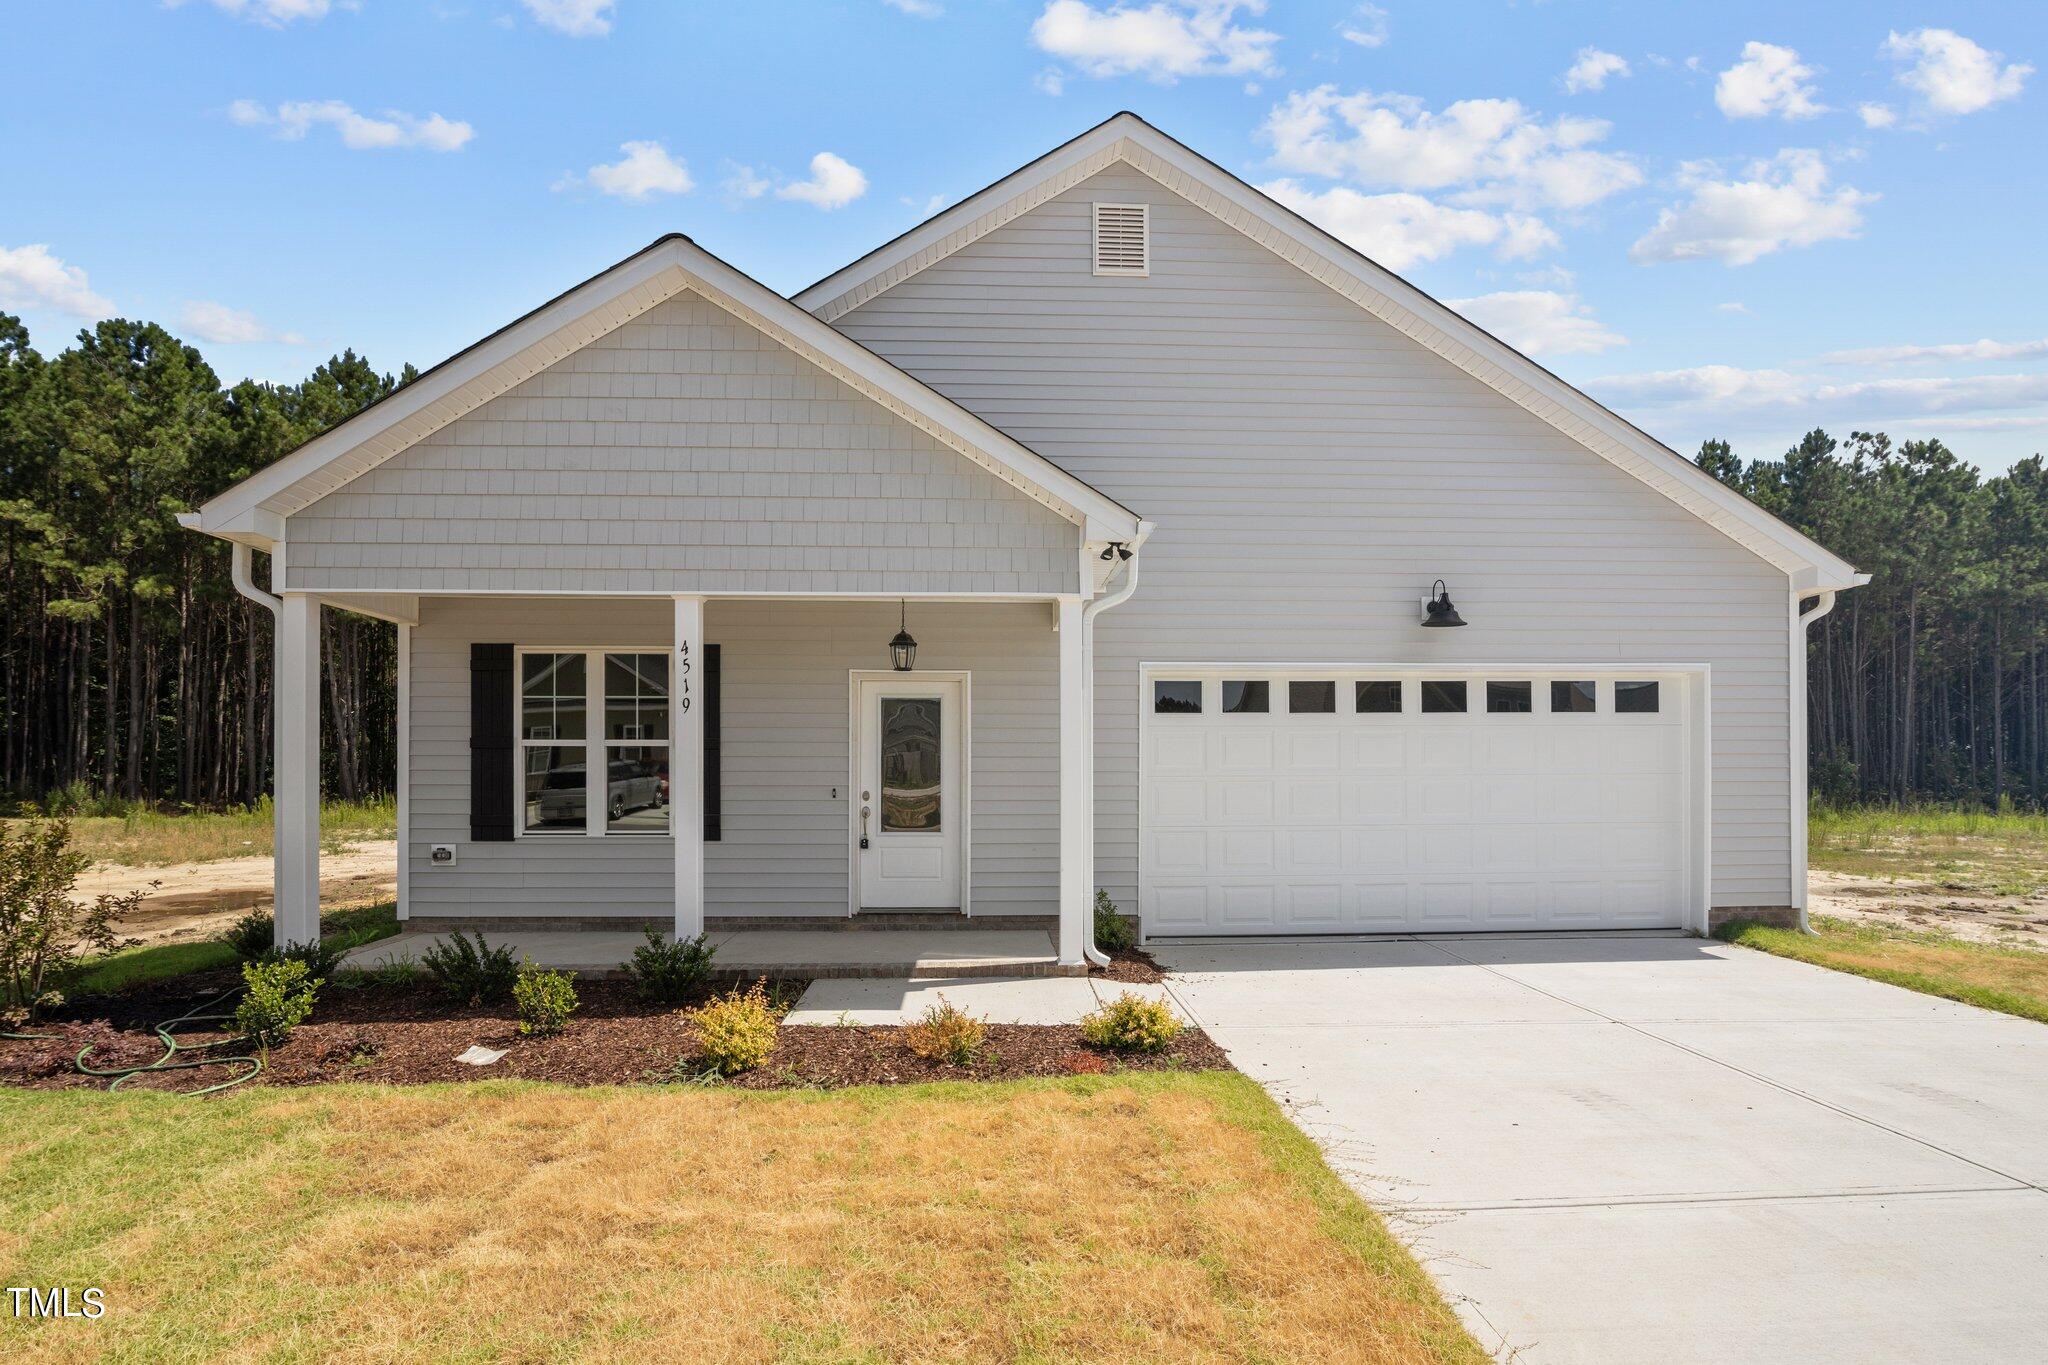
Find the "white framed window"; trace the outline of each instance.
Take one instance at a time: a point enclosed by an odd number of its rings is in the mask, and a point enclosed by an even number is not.
[[[669,659],[666,647],[592,648],[533,648],[516,650],[518,763],[516,771],[519,836],[663,836],[670,832],[669,711]]]

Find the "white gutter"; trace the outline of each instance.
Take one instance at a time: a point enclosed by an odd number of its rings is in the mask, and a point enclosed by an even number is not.
[[[1140,559],[1138,553],[1155,528],[1150,521],[1140,521],[1136,540],[1129,546],[1133,556],[1127,561],[1124,585],[1115,592],[1095,599],[1084,605],[1082,616],[1083,711],[1088,720],[1089,741],[1084,762],[1084,832],[1087,850],[1087,865],[1092,875],[1095,864],[1095,777],[1096,745],[1094,735],[1094,693],[1095,689],[1094,622],[1099,614],[1122,604],[1133,595],[1138,584]],[[1082,941],[1084,958],[1087,963],[1107,969],[1111,959],[1097,946],[1093,925],[1092,898],[1087,929]]]
[[[252,575],[253,552],[251,546],[234,541],[231,545],[231,578],[233,585],[241,595],[267,608],[275,619],[281,608],[280,598],[255,586]]]
[[[1813,607],[1797,615],[1791,634],[1792,732],[1792,830],[1793,892],[1799,932],[1813,935],[1808,915],[1808,865],[1809,749],[1807,632],[1810,625],[1828,614],[1836,604],[1837,590],[1821,590]],[[1796,589],[1792,598],[1795,612],[1803,593]]]

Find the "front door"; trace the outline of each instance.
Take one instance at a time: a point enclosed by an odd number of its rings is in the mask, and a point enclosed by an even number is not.
[[[960,831],[964,813],[959,764],[962,685],[957,681],[923,680],[909,675],[859,682],[857,827],[860,904],[863,909],[950,909],[960,907]]]

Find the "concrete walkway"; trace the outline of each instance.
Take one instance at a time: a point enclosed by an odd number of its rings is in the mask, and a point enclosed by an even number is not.
[[[972,974],[1030,977],[1062,975],[1050,933],[1039,929],[763,930],[710,933],[718,971],[789,977],[955,977]],[[640,931],[517,930],[485,932],[490,946],[510,946],[516,956],[542,966],[598,976],[616,971],[646,939]],[[343,960],[350,967],[371,968],[407,960],[415,962],[447,936],[420,930],[408,930],[350,951]]]
[[[1393,1219],[1489,1347],[1523,1362],[1933,1361],[2042,1359],[2048,1338],[2048,1028],[1706,940],[1657,936],[1490,937],[1154,948],[1182,1005],[1318,1139],[1346,1178]]]
[[[1082,1016],[1126,991],[1172,1002],[1164,985],[1133,984],[1074,977],[1025,979],[960,977],[949,979],[822,979],[813,982],[784,1022],[793,1025],[894,1025],[913,1021],[941,999],[989,1023],[1049,1025],[1078,1023]]]

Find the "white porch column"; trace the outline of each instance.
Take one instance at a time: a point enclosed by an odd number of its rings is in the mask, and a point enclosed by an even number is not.
[[[274,652],[275,820],[274,881],[275,941],[281,946],[316,943],[319,937],[320,719],[321,606],[317,598],[302,592],[281,595]]]
[[[1086,704],[1082,603],[1078,595],[1058,598],[1060,752],[1058,961],[1069,966],[1083,964],[1083,944],[1090,925],[1093,874],[1089,856],[1087,763],[1093,723]]]
[[[679,940],[696,937],[704,932],[703,757],[703,654],[705,598],[679,595],[674,598],[674,651],[672,655],[669,808],[675,860],[675,937]]]

